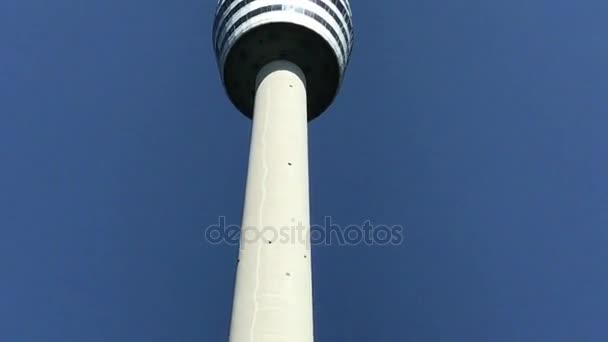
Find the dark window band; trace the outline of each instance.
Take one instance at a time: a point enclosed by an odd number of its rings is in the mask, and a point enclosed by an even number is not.
[[[352,23],[350,15],[349,16],[350,10],[350,4],[347,4],[348,8],[345,7],[343,2],[339,0],[329,0],[335,5],[340,13],[344,15],[349,31],[352,35]],[[224,13],[229,6],[238,0],[231,1],[225,1],[217,11],[216,10],[216,15],[214,21],[213,30],[213,34],[215,35],[221,19],[225,17]],[[316,3],[323,2],[324,5],[327,6],[323,1],[313,1]],[[239,5],[236,7],[243,7]],[[245,2],[251,2],[249,1],[242,1]],[[342,23],[339,20],[338,23]]]
[[[224,12],[230,3],[234,3],[229,1],[225,2],[215,18],[213,31],[214,33],[214,39],[220,38],[217,31],[218,27],[222,27],[230,18],[234,16],[236,12],[246,5],[256,0],[245,0],[240,2],[227,13],[224,16]],[[347,40],[352,32],[352,28],[348,33],[337,14],[322,0],[308,0],[318,5],[331,15],[341,30]],[[351,28],[351,21],[347,11],[339,0],[331,0],[338,8],[338,9],[343,15],[347,23]],[[219,48],[216,41],[216,52],[219,52]]]
[[[348,32],[342,23],[339,16],[323,1],[319,0],[308,0],[318,5],[331,15],[341,30],[348,44],[349,37],[352,35],[352,23],[348,12],[341,1],[337,0],[331,0],[342,13],[350,29]],[[234,7],[228,13],[224,15],[224,12],[233,1],[227,1],[223,3],[215,18],[213,32],[215,40],[219,38],[218,28],[223,26],[229,19],[233,17],[238,10],[255,0],[243,0]],[[306,16],[312,17],[319,22],[329,30],[340,45],[341,49],[346,57],[346,50],[338,36],[330,25],[323,19],[313,12],[313,16],[305,12],[311,12],[308,10],[302,10]],[[237,21],[226,34],[222,42],[216,41],[215,44],[216,53],[219,55],[227,37],[235,30],[233,28],[242,24]],[[264,8],[278,6],[280,10],[283,5],[278,4],[264,7]],[[244,17],[252,18],[252,13],[247,13]],[[256,12],[257,10],[252,11]]]
[[[227,42],[230,37],[238,27],[248,20],[258,15],[269,12],[275,11],[279,11],[283,9],[283,5],[279,4],[275,5],[271,5],[262,7],[254,10],[248,13],[235,22],[226,33],[222,41],[217,47],[218,57],[223,50]],[[330,31],[331,34],[338,44],[344,58],[347,58],[348,54],[346,53],[346,49],[342,43],[336,31],[321,17],[317,14],[309,10],[296,7],[295,10],[300,10],[302,14],[314,19]]]

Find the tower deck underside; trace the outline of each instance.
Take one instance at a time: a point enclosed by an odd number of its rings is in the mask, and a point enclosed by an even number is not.
[[[254,99],[256,88],[256,77],[263,66],[275,60],[287,60],[299,66],[304,72],[307,82],[307,91],[308,119],[312,120],[326,110],[333,100],[338,90],[341,78],[340,69],[336,55],[327,42],[313,31],[305,27],[289,23],[273,23],[260,26],[244,34],[233,46],[227,56],[223,72],[225,87],[230,99],[239,110],[248,117],[253,117]]]

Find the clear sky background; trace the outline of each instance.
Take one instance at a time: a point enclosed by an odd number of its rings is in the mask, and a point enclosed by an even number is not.
[[[313,248],[316,341],[598,341],[608,341],[608,134],[608,1],[516,0],[506,1],[352,0],[357,40],[342,92],[329,111],[310,125],[312,221],[319,224],[327,214],[338,224],[385,223],[405,226],[405,243],[399,247],[335,246]],[[203,230],[223,215],[231,224],[240,222],[247,162],[250,122],[230,105],[221,85],[210,39],[216,1],[210,0],[6,0],[0,1],[0,341],[227,341],[237,247],[208,245]]]

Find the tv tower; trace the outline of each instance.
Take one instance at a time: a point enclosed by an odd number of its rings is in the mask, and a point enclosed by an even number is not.
[[[310,240],[307,123],[326,110],[338,92],[354,42],[349,0],[219,0],[213,28],[213,42],[224,86],[231,101],[242,113],[253,119],[248,173],[230,331],[230,342],[313,342],[313,315]]]

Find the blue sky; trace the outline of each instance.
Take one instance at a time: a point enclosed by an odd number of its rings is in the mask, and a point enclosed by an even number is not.
[[[608,155],[608,52],[605,1],[521,0],[506,1],[352,0],[356,29],[354,54],[340,95],[329,111],[310,125],[312,221],[320,224],[328,214],[339,224],[360,224],[364,221],[405,226],[405,243],[395,247],[331,246],[313,248],[316,341],[607,341],[608,304]],[[221,87],[210,41],[215,0],[144,1],[4,0],[0,4],[0,341],[226,341],[237,248],[211,245],[204,242],[204,228],[224,215],[229,223],[239,223],[244,193],[250,122],[231,106]]]

